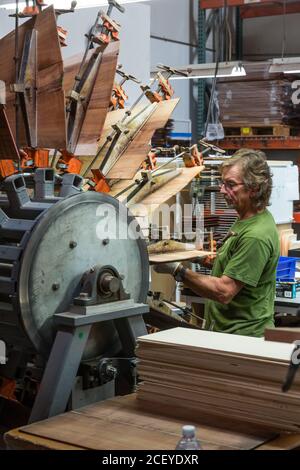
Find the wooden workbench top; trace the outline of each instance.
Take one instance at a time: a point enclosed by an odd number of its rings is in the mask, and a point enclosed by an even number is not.
[[[101,402],[36,423],[16,429],[6,433],[5,440],[9,449],[21,449],[82,450],[174,450],[181,433],[181,426],[187,423],[181,420],[163,417],[139,409],[136,398],[134,394],[123,397],[119,397]],[[201,442],[204,450],[237,450],[258,448],[259,449],[290,449],[300,446],[300,434],[291,434],[278,437],[268,432],[257,429],[248,433],[225,429],[200,423],[196,424],[197,435]]]

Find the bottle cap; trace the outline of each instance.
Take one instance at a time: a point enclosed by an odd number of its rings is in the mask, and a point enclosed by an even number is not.
[[[184,425],[182,428],[182,432],[184,437],[186,437],[190,438],[195,436],[195,426],[191,425]]]

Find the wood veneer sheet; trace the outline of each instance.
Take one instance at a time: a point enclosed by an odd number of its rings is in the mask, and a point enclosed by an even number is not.
[[[212,254],[212,252],[197,250],[187,250],[185,251],[179,251],[175,252],[163,253],[149,254],[149,260],[150,264],[158,264],[171,262],[178,261],[186,261],[194,259],[198,257],[200,257]]]
[[[37,95],[37,114],[38,118],[37,133],[37,147],[44,148],[64,148],[66,143],[65,103],[64,92],[62,87],[63,73],[63,65],[57,29],[54,7],[50,6],[37,15],[33,18],[19,26],[18,32],[19,48],[19,53],[21,57],[26,33],[34,28],[37,32],[37,82],[38,86]],[[15,75],[15,32],[14,30],[0,40],[0,79],[6,82],[6,103],[8,120],[15,138],[15,93],[11,91],[11,85],[16,82]],[[22,118],[20,120],[20,129],[18,145],[20,147],[28,146]]]
[[[113,87],[119,52],[119,41],[115,41],[107,45],[107,46],[103,53],[98,73],[96,78],[91,97],[89,101],[84,120],[81,130],[80,135],[75,151],[75,155],[88,155],[95,156],[98,148],[98,139],[102,132],[107,115]]]
[[[165,202],[173,196],[179,192],[192,181],[192,179],[196,176],[202,171],[203,167],[197,167],[199,166],[191,168],[181,168],[181,173],[173,179],[160,188],[144,198],[141,203],[146,205],[150,205],[154,208]]]
[[[146,158],[150,148],[149,142],[153,135],[156,129],[164,127],[178,103],[179,102],[179,98],[177,99],[168,100],[158,103],[154,111],[137,133],[131,143],[129,144],[124,152],[106,176],[109,179],[129,179],[133,178],[142,163]]]
[[[10,159],[14,160],[18,160],[19,156],[18,150],[15,143],[7,118],[5,111],[4,106],[0,104],[0,159],[3,160]]]
[[[222,333],[212,332],[204,330],[193,330],[182,328],[177,328],[143,336],[138,338],[139,341],[166,344],[171,344],[183,346],[217,351],[245,356],[249,356],[255,358],[261,358],[289,362],[294,348],[293,344],[284,343],[269,341],[265,341],[264,338],[260,338],[237,335]]]

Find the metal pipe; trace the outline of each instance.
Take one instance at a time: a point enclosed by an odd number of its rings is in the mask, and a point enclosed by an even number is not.
[[[16,0],[16,5],[15,28],[15,82],[17,85],[19,78],[19,0]],[[15,121],[16,131],[15,135],[16,139],[16,146],[19,152],[19,95],[17,92],[15,95]],[[18,164],[18,171],[21,172],[21,158],[19,153]]]

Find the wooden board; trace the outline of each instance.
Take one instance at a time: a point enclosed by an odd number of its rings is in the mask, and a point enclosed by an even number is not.
[[[185,346],[189,348],[199,348],[214,351],[220,351],[223,353],[234,353],[242,356],[270,359],[274,359],[289,362],[294,345],[289,344],[264,341],[264,338],[260,338],[245,336],[230,334],[212,332],[203,330],[190,332],[183,328],[175,328],[175,329],[164,331],[141,337],[143,342],[160,343],[171,344],[177,346]]]
[[[251,380],[259,380],[276,382],[279,390],[285,378],[287,370],[287,361],[279,362],[272,360],[256,360],[252,357],[250,361],[248,357],[239,356],[221,351],[205,350],[199,350],[199,348],[188,348],[184,346],[172,346],[160,343],[159,348],[159,358],[156,356],[156,363],[163,362],[172,364],[176,353],[176,364],[183,367],[196,368],[200,371],[210,370],[216,372],[219,377],[225,374],[230,376],[233,374],[240,377],[251,377]],[[140,359],[149,361],[153,360],[153,354],[157,354],[157,345],[152,345],[148,342],[147,347],[138,348],[138,355]],[[300,381],[297,375],[296,375],[294,384],[299,387]],[[236,367],[233,369],[233,362]]]
[[[175,178],[170,181],[160,188],[144,198],[136,207],[131,207],[132,212],[136,216],[152,216],[159,207],[164,203],[165,203],[172,197],[178,193],[185,187],[201,172],[204,167],[195,167],[191,168],[182,168],[180,174]]]
[[[293,344],[266,341],[262,338],[251,337],[200,330],[187,330],[183,328],[175,328],[138,338],[138,372],[140,379],[137,395],[141,408],[154,410],[158,413],[162,412],[171,416],[177,415],[188,420],[192,417],[196,421],[202,420],[204,415],[214,422],[218,419],[222,420],[229,416],[232,421],[261,427],[272,431],[299,432],[300,426],[300,412],[299,408],[300,392],[300,376],[296,375],[290,393],[283,393],[282,386],[286,377],[294,347]]]
[[[136,396],[132,394],[124,397],[119,397],[92,405],[70,412],[9,432],[5,436],[5,440],[10,449],[25,449],[44,448],[48,449],[109,450],[143,450],[174,450],[181,433],[181,428],[186,422],[178,418],[170,418],[140,409]],[[252,449],[264,444],[266,440],[270,441],[274,434],[263,431],[258,428],[243,432],[222,428],[221,422],[219,426],[214,426],[204,423],[200,426],[192,420],[190,424],[196,424],[196,431],[204,450],[231,450]],[[289,448],[300,443],[295,434],[293,443],[289,442]]]
[[[246,392],[244,395],[244,401],[237,400],[237,396],[231,393],[225,398],[223,393],[218,395],[213,389],[207,391],[207,393],[200,393],[199,390],[193,391],[188,387],[177,389],[166,384],[157,384],[155,388],[152,384],[143,384],[138,392],[138,398],[141,407],[147,410],[151,409],[158,413],[163,413],[169,416],[177,416],[184,419],[188,422],[192,419],[200,423],[204,417],[215,423],[225,420],[230,416],[231,422],[236,421],[236,430],[238,425],[244,425],[244,429],[249,429],[251,424],[274,433],[283,432],[295,432],[299,433],[299,414],[296,413],[297,405],[294,406],[294,411],[288,415],[282,416],[281,408],[285,405],[282,402],[277,404],[277,408],[272,410],[266,405],[266,395],[259,405],[251,403]],[[189,401],[185,404],[186,397],[189,397]]]
[[[256,450],[262,451],[269,450],[277,451],[284,450],[291,450],[299,447],[300,443],[299,441],[300,437],[300,434],[284,434],[274,439],[269,440],[271,441],[266,441],[266,443],[259,446]]]
[[[135,183],[142,180],[142,172],[139,171],[135,176],[133,180],[110,180],[111,189],[110,194],[115,197],[117,197],[120,202],[125,202],[129,208],[130,207],[142,202],[145,198],[167,184],[171,180],[178,177],[182,172],[182,168],[177,168],[173,164],[173,167],[157,171],[152,179],[139,188],[139,191],[135,192],[138,187]]]
[[[140,216],[151,215],[162,204],[166,202],[171,198],[178,193],[191,182],[193,178],[197,176],[202,171],[204,167],[187,168],[180,168],[180,174],[162,186],[152,192],[140,201],[139,202],[136,207],[130,207],[135,216]],[[127,180],[116,180],[111,188],[110,195],[115,196],[124,189],[132,184],[137,176],[136,174],[133,179]]]
[[[133,179],[127,180],[111,180],[110,183],[112,184],[111,189],[109,194],[114,197],[119,193],[127,188],[134,183],[135,179],[140,179],[141,177],[140,173],[138,172]]]
[[[75,446],[53,440],[41,437],[29,435],[23,432],[21,428],[16,428],[6,433],[5,437],[5,441],[6,445],[9,450],[75,450],[77,451],[86,449],[80,446]]]
[[[190,250],[192,251],[181,251],[165,253],[153,254],[149,254],[149,260],[150,264],[154,265],[155,264],[167,263],[177,261],[190,261],[195,258],[212,254],[212,252],[206,251],[194,250]]]
[[[182,168],[182,172],[179,176],[172,180],[160,189],[147,197],[142,201],[144,205],[153,206],[158,206],[169,199],[173,196],[179,192],[193,180],[204,168],[203,166],[199,167],[187,168]]]
[[[4,106],[0,104],[0,159],[3,160],[9,159],[18,160],[19,156],[18,150],[15,143],[7,118]]]
[[[83,57],[83,53],[79,53],[67,58],[63,62],[64,71],[63,80],[63,87],[66,97],[68,96],[73,88],[75,81],[75,77],[78,73],[81,62]],[[86,60],[88,61],[94,53],[93,48],[88,52]]]
[[[38,147],[43,148],[63,149],[66,145],[66,124],[65,101],[65,96],[61,86],[56,89],[50,84],[51,76],[54,78],[61,75],[61,64],[54,64],[54,65],[43,70],[39,74],[38,114]]]
[[[38,135],[37,146],[41,148],[64,148],[66,143],[65,108],[64,93],[62,88],[63,70],[63,65],[59,41],[57,32],[55,15],[53,6],[51,6],[35,17],[24,23],[19,27],[19,54],[21,58],[25,34],[28,31],[34,28],[37,32],[38,41],[37,44],[37,74],[38,82],[37,103],[38,125]],[[10,86],[15,83],[15,31],[13,31],[0,40],[0,80],[4,80],[6,84],[6,93],[7,115],[12,131],[15,137],[15,93],[11,92]],[[27,141],[25,135],[25,129],[21,119],[20,130],[19,147],[27,146]]]
[[[300,328],[298,327],[280,327],[276,328],[267,328],[265,331],[265,335],[264,333],[265,340],[272,341],[291,343],[295,341],[300,341]]]
[[[101,148],[105,141],[107,136],[113,132],[112,126],[123,119],[128,108],[120,109],[108,112],[106,116],[105,122],[100,136],[98,144],[98,148]],[[93,159],[90,155],[88,156],[80,156],[79,159],[83,162],[82,173],[83,173]],[[99,155],[93,164],[93,168],[99,168],[101,163],[103,159],[103,155]],[[90,176],[93,174],[90,172],[85,176]],[[137,112],[142,109],[142,107],[138,107]],[[125,182],[126,185],[126,179]]]
[[[88,155],[93,156],[97,153],[98,144],[97,140],[101,134],[103,129],[110,101],[116,70],[119,52],[119,41],[114,41],[107,45],[103,53],[99,69],[96,78],[92,93],[87,109],[75,151],[75,155]],[[76,60],[74,58],[65,68],[65,73],[64,88],[69,92],[73,85],[75,75],[78,71]]]
[[[116,163],[106,176],[109,179],[132,179],[138,170],[141,164],[145,159],[150,149],[149,143],[156,129],[164,127],[178,103],[180,99],[173,99],[171,100],[163,101],[157,104],[157,107],[142,127]]]
[[[125,114],[128,109],[129,108],[124,108],[126,109],[119,109],[111,111],[108,112],[105,121],[102,132],[100,135],[99,143],[99,147],[101,147],[105,141],[107,136],[108,135],[113,131],[112,126],[124,118]]]

